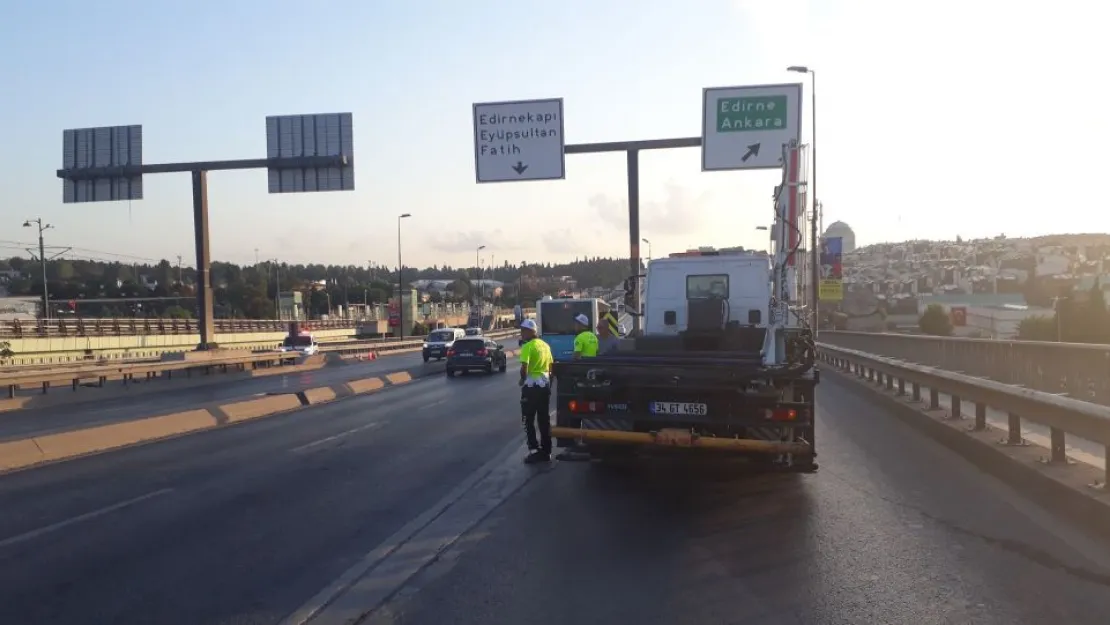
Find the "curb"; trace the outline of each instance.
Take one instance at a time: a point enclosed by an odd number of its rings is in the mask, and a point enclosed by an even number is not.
[[[366,378],[360,378],[318,387],[255,398],[221,403],[217,405],[100,426],[15,440],[0,442],[0,474],[71,459],[210,430],[286,413],[351,397],[374,393],[390,387],[402,386],[427,377],[444,374],[446,368],[440,363],[431,363]],[[506,350],[506,355],[511,359],[518,352]]]
[[[894,391],[869,384],[844,370],[828,365],[822,369],[851,384],[846,385],[851,391],[880,397],[896,417],[954,451],[977,467],[1006,483],[1049,511],[1066,517],[1070,522],[1095,535],[1110,536],[1110,491],[1103,486],[1093,486],[1101,482],[1103,472],[1099,467],[1072,461],[1065,465],[1054,465],[1043,462],[1050,455],[1047,448],[1031,444],[1013,446],[1001,444],[1007,433],[990,425],[982,432],[969,429],[967,419],[952,419],[946,410],[929,410],[926,403],[915,403],[909,395],[900,396]]]

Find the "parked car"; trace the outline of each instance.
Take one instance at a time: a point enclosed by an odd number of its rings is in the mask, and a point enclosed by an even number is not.
[[[481,327],[468,327],[465,331],[465,335],[469,337],[480,336],[483,334]]]
[[[481,371],[491,375],[494,369],[503,374],[507,369],[507,356],[502,345],[487,337],[466,337],[455,341],[452,347],[447,351],[446,370],[446,376],[452,377],[458,372]]]
[[[428,334],[423,345],[422,356],[425,363],[431,359],[442,360],[447,357],[448,351],[455,341],[465,336],[464,331],[459,328],[449,328],[443,329],[435,330]]]

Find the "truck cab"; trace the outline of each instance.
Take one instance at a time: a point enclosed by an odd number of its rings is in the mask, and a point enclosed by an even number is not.
[[[623,341],[618,350],[597,358],[554,363],[557,382],[555,436],[560,447],[574,447],[600,459],[631,451],[660,451],[664,448],[719,449],[743,455],[764,466],[803,472],[816,470],[813,441],[814,391],[817,380],[809,329],[793,324],[774,297],[776,272],[769,256],[760,252],[697,250],[651,261],[644,276],[641,334]]]

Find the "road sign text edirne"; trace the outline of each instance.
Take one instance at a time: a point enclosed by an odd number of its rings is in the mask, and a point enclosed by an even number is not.
[[[712,88],[703,89],[702,171],[778,168],[782,166],[784,145],[800,141],[802,84],[786,84]]]
[[[475,103],[473,107],[474,141],[476,177],[477,183],[515,181],[554,180],[565,179],[565,144],[562,97],[551,99],[485,103]]]

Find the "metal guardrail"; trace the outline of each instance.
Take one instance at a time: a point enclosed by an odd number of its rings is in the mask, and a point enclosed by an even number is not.
[[[957,372],[1055,394],[1064,394],[1073,398],[1110,406],[1110,345],[1084,344],[1007,340],[977,339],[884,333],[829,331],[822,330],[819,334],[820,341],[835,346],[921,364],[943,370]]]
[[[268,352],[241,354],[216,357],[208,360],[152,361],[121,363],[117,361],[98,364],[83,362],[73,366],[46,369],[38,368],[26,371],[14,370],[0,372],[0,387],[7,387],[9,399],[16,397],[19,388],[34,385],[41,386],[42,393],[47,393],[52,384],[66,383],[75,391],[86,381],[95,380],[97,387],[102,387],[109,378],[120,378],[125,386],[138,376],[150,379],[163,376],[171,379],[174,372],[183,372],[190,377],[195,370],[201,370],[207,373],[216,370],[227,371],[231,368],[241,370],[266,366],[292,364],[302,357],[299,353]],[[321,344],[321,353],[331,353],[343,355],[376,352],[391,352],[420,349],[423,344],[423,336],[412,339],[386,341],[376,340],[358,341],[331,346]],[[492,331],[485,336],[492,338],[501,338],[515,334],[517,329]]]
[[[921,390],[924,386],[929,392],[929,409],[940,410],[939,395],[943,393],[951,397],[950,418],[962,419],[961,404],[966,401],[975,403],[975,416],[971,430],[982,431],[987,429],[987,407],[1008,412],[1007,437],[999,444],[1010,445],[1026,445],[1022,433],[1022,419],[1039,424],[1049,429],[1050,447],[1049,463],[1066,464],[1066,436],[1073,435],[1103,446],[1108,460],[1101,487],[1110,482],[1110,407],[1077,399],[901,360],[820,342],[818,348],[820,359],[840,369],[885,386],[900,395],[906,395],[908,384],[913,401],[921,401]]]
[[[187,335],[199,333],[196,319],[142,318],[107,318],[101,319],[61,318],[57,319],[26,321],[20,320],[0,321],[0,340],[10,340],[30,338],[95,337],[165,335]],[[216,334],[288,331],[289,320],[215,319]],[[355,320],[345,319],[301,321],[303,325],[313,330],[344,329],[354,329],[364,323],[379,323],[377,318]],[[465,317],[468,312],[464,309],[449,314]],[[508,316],[511,312],[498,315]]]

